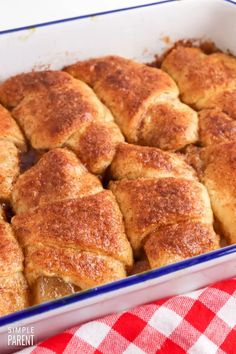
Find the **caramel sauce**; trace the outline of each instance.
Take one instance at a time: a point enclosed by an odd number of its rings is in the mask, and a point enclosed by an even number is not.
[[[40,276],[36,281],[33,287],[32,301],[34,305],[66,296],[73,294],[81,290],[79,287],[71,283],[66,283],[63,279],[58,277],[54,277]]]
[[[128,273],[128,275],[133,275],[142,273],[147,271],[151,269],[148,261],[146,260],[140,260],[136,262],[135,262],[132,268]]]

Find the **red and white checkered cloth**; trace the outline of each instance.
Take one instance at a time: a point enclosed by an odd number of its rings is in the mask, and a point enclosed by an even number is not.
[[[86,323],[53,337],[30,349],[25,350],[21,353],[44,354],[66,354],[81,353],[89,354],[93,353],[118,354],[122,353],[129,354],[153,353],[180,354],[184,353],[197,354],[236,354],[236,279],[231,279],[213,285],[201,290],[162,300],[146,305],[135,308],[129,311],[109,316]]]

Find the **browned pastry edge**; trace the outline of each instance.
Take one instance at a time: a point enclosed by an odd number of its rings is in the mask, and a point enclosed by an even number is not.
[[[64,200],[41,206],[25,213],[16,215],[12,220],[13,227],[20,243],[23,247],[41,244],[46,244],[52,247],[70,248],[80,251],[90,251],[98,254],[110,256],[129,266],[133,264],[132,251],[130,245],[126,237],[121,214],[114,197],[110,191],[105,190],[99,193],[82,198]]]
[[[205,224],[198,221],[188,221],[180,223],[164,226],[154,231],[147,236],[145,241],[144,248],[148,258],[151,268],[156,268],[204,253],[220,248],[219,238],[215,233],[211,224]]]
[[[196,179],[196,174],[193,168],[185,162],[185,159],[183,155],[166,152],[154,147],[141,146],[124,143],[120,143],[117,147],[115,156],[110,167],[110,171],[112,179],[118,180],[126,178],[128,179],[147,178],[181,177],[187,179]]]
[[[79,160],[74,153],[64,148],[60,148],[51,150],[43,155],[39,161],[32,167],[21,175],[17,180],[14,186],[12,194],[12,204],[16,214],[26,212],[39,206],[52,203],[58,201],[91,195],[102,191],[103,189],[102,185],[98,178],[87,171],[83,164]]]
[[[23,254],[21,249],[17,241],[14,236],[13,232],[10,225],[4,221],[0,219],[0,316],[23,309],[28,305],[28,293],[27,284],[25,279],[22,273],[23,269]]]
[[[13,312],[21,310],[29,306],[28,295],[28,286],[24,276],[21,272],[18,272],[6,277],[1,277],[0,280],[0,316],[3,316]]]
[[[207,188],[211,200],[212,208],[217,219],[220,223],[225,237],[230,243],[236,243],[236,217],[235,213],[236,197],[236,177],[235,173],[236,167],[236,141],[232,142],[209,146],[203,150],[201,156],[204,162],[204,168],[203,181]]]
[[[65,281],[76,285],[83,289],[85,289],[123,278],[126,276],[124,264],[113,258],[103,255],[96,254],[92,252],[80,251],[69,248],[61,248],[42,245],[27,246],[26,253],[26,263],[25,272],[28,282],[32,286],[39,277],[43,275],[51,277],[52,276],[58,276]]]
[[[204,186],[198,182],[181,178],[176,178],[170,177],[168,178],[162,178],[158,179],[152,178],[129,180],[125,179],[114,182],[110,182],[109,187],[114,194],[119,205],[124,218],[127,236],[128,236],[135,253],[138,254],[142,246],[142,242],[146,235],[161,225],[177,223],[188,220],[189,218],[211,224],[213,221],[213,217],[207,192]]]
[[[45,91],[45,90],[67,84],[72,80],[71,76],[61,71],[49,71],[34,71],[27,73],[22,73],[15,76],[8,78],[4,83],[0,85],[0,101],[6,106],[10,108],[17,106],[24,97],[30,93]]]
[[[178,100],[178,89],[174,81],[164,71],[144,65],[128,59],[116,56],[107,56],[76,63],[66,68],[66,71],[76,78],[82,80],[91,86],[99,97],[107,106],[111,111],[115,118],[116,122],[125,136],[127,141],[131,143],[138,143],[142,145],[147,145],[156,146],[164,149],[175,150],[182,148],[186,145],[197,141],[197,114],[189,107],[185,105]]]
[[[228,115],[218,108],[213,109],[207,109],[200,111],[199,116],[199,131],[200,141],[202,145],[206,147],[206,146],[215,145],[232,141],[236,141],[236,121],[234,120]]]
[[[180,90],[182,100],[186,103],[193,106],[198,110],[205,108],[219,107],[220,108],[228,106],[226,97],[222,96],[222,93],[228,91],[235,91],[236,87],[236,59],[224,53],[215,53],[208,55],[204,54],[199,48],[191,48],[179,46],[168,53],[162,64],[162,69],[169,73],[173,79],[177,82]]]
[[[92,89],[82,81],[75,79],[70,75],[61,71],[41,71],[43,72],[24,73],[11,78],[0,85],[0,100],[4,101],[6,105],[13,107],[11,114],[24,132],[33,149],[40,150],[51,149],[66,146],[76,152],[83,162],[92,173],[98,174],[102,174],[112,161],[117,143],[125,140],[119,128],[114,122],[113,116],[109,110],[98,98]]]

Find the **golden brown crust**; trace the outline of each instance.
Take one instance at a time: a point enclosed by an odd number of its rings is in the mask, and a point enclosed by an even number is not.
[[[230,56],[222,53],[216,53],[208,55],[204,54],[200,49],[179,46],[173,49],[165,58],[161,68],[171,75],[178,84],[183,101],[188,104],[192,105],[199,110],[204,108],[208,108],[212,107],[212,101],[217,102],[216,97],[223,92],[229,90],[236,88],[236,59]]]
[[[120,143],[117,147],[116,154],[111,165],[110,170],[112,178],[118,180],[126,178],[129,179],[136,179],[141,177],[146,178],[180,177],[188,179],[196,179],[196,175],[194,171],[184,160],[182,155],[163,151],[157,148],[151,147],[140,146],[124,143]]]
[[[36,280],[42,275],[50,276],[57,276],[61,278],[66,282],[72,283],[78,286],[82,289],[85,289],[103,284],[109,282],[117,280],[126,276],[124,265],[119,261],[104,255],[95,254],[92,252],[80,251],[68,248],[63,248],[51,247],[43,245],[36,245],[27,247],[25,273],[30,285],[33,285]]]
[[[138,131],[138,144],[143,145],[155,146],[165,150],[177,150],[182,148],[189,144],[198,141],[198,120],[197,113],[189,107],[178,100],[172,100],[168,101],[164,100],[150,106],[143,114],[143,118]]]
[[[59,148],[50,151],[41,158],[38,163],[19,177],[13,189],[12,198],[12,203],[15,211],[18,213],[26,212],[38,206],[52,203],[56,201],[69,199],[91,195],[102,191],[103,188],[98,178],[87,172],[86,168],[81,163],[74,154],[66,149]]]
[[[0,221],[0,277],[8,276],[17,272],[23,271],[23,255],[21,249],[14,236],[11,228],[9,224],[3,221]]]
[[[236,122],[226,114],[220,110],[216,108],[217,109],[210,109],[202,110],[199,114],[199,131],[200,141],[203,146],[207,146],[212,145],[234,141],[236,140]]]
[[[12,188],[13,190],[13,185],[20,171],[19,164],[19,156],[18,151],[16,147],[12,142],[6,140],[0,140],[0,198],[9,201],[11,196]]]
[[[195,181],[169,177],[170,178],[152,179],[122,180],[115,182],[110,182],[109,187],[115,195],[123,215],[125,221],[126,231],[128,236],[135,251],[138,252],[146,235],[161,225],[176,223],[191,219],[200,220],[206,223],[212,223],[213,219],[208,195],[203,185]]]
[[[141,143],[147,145],[152,145],[167,149],[178,149],[197,140],[197,118],[195,113],[188,107],[182,104],[178,100],[178,89],[173,80],[161,70],[143,65],[127,59],[116,56],[109,56],[77,63],[64,69],[75,77],[82,80],[91,85],[102,101],[109,107],[113,114],[117,123],[129,142],[134,143]],[[173,126],[166,136],[166,126],[171,123]],[[179,119],[181,118],[181,123],[173,119],[173,115],[178,115]],[[148,114],[149,118],[145,118]]]
[[[103,173],[111,162],[114,155],[117,142],[123,141],[124,139],[118,127],[113,121],[113,117],[108,109],[99,100],[91,88],[81,81],[73,79],[68,73],[57,71],[47,71],[43,72],[37,72],[19,75],[8,80],[0,86],[0,96],[6,105],[13,106],[12,115],[21,127],[34,149],[51,149],[64,146],[68,146],[78,153],[80,157],[92,172],[99,174]]]
[[[25,280],[21,272],[23,271],[23,254],[20,247],[15,238],[11,228],[9,224],[1,220],[0,223],[0,316],[25,308],[28,304],[28,300],[27,285]]]
[[[116,56],[109,56],[76,63],[66,68],[66,71],[75,77],[84,81],[94,88],[95,92],[100,96],[105,103],[114,112],[118,112],[115,115],[118,122],[123,119],[122,115],[128,117],[131,122],[133,118],[144,105],[146,100],[157,95],[164,94],[173,97],[177,97],[178,93],[177,87],[168,75],[159,70],[140,64],[128,59]]]
[[[24,131],[27,137],[30,141],[33,148],[38,149],[50,149],[61,146],[76,131],[83,128],[89,123],[95,120],[103,120],[107,111],[96,97],[92,90],[82,82],[74,80],[60,89],[57,86],[38,93],[27,95],[12,112],[13,117],[16,119]]]
[[[201,157],[202,149],[203,151],[202,147],[197,146],[193,145],[189,145],[185,150],[185,155],[184,155],[186,163],[190,165],[195,170],[199,180],[201,181],[202,179],[203,174],[204,164]]]
[[[14,229],[21,245],[24,247],[31,245],[42,244],[46,244],[53,247],[70,248],[77,250],[89,251],[113,257],[127,265],[132,265],[132,251],[125,234],[121,214],[114,197],[110,191],[105,191],[98,194],[78,199],[67,200],[46,205],[24,214],[20,214],[14,217],[12,221]]]
[[[113,122],[106,122],[96,121],[98,122],[93,122],[86,127],[83,132],[79,131],[72,136],[67,142],[66,145],[74,151],[89,170],[93,173],[98,174],[102,174],[111,163],[115,154],[117,144],[124,141],[123,135],[121,134],[120,130],[117,125]]]
[[[197,221],[187,221],[176,224],[164,226],[156,230],[147,236],[147,240],[144,246],[149,262],[152,268],[156,268],[204,253],[214,250],[220,247],[219,238],[214,231],[212,225],[201,223]]]
[[[9,141],[13,143],[19,148],[22,150],[26,149],[24,138],[19,128],[14,120],[11,116],[9,112],[2,106],[0,104],[0,139],[2,140]]]
[[[25,308],[29,305],[28,300],[28,290],[26,281],[22,273],[16,273],[6,277],[0,277],[0,316],[3,316],[13,312],[21,310]]]
[[[51,88],[59,87],[67,84],[71,82],[71,77],[64,72],[60,71],[45,71],[37,72],[33,72],[20,74],[10,78],[3,83],[0,87],[0,101],[6,106],[11,108],[17,106],[24,97],[29,94],[37,92],[45,91]]]
[[[206,166],[203,180],[208,190],[210,197],[214,214],[221,224],[224,235],[229,241],[231,243],[236,243],[236,207],[235,209],[236,201],[236,142],[232,142],[213,146],[208,148],[202,153],[202,157]]]
[[[225,113],[229,115],[232,119],[236,120],[236,88],[233,90],[229,90],[220,92],[218,95],[214,96],[209,99],[208,107],[210,108],[214,108],[216,107],[223,111]]]

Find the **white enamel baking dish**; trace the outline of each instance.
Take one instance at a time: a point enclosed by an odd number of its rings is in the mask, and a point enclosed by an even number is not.
[[[108,54],[117,54],[129,57],[144,62],[152,61],[155,54],[160,53],[177,40],[189,38],[212,39],[218,47],[236,54],[236,2],[227,0],[167,0],[135,7],[60,20],[44,24],[39,24],[29,28],[25,27],[0,32],[0,81],[19,72],[49,68],[57,69],[81,59]],[[34,343],[53,335],[73,325],[115,312],[120,311],[161,298],[194,290],[216,281],[236,276],[236,244],[219,250],[141,274],[137,275],[64,298],[37,306],[0,318],[0,353],[15,351],[16,347],[10,349],[7,345],[7,338],[9,327],[34,327]]]

